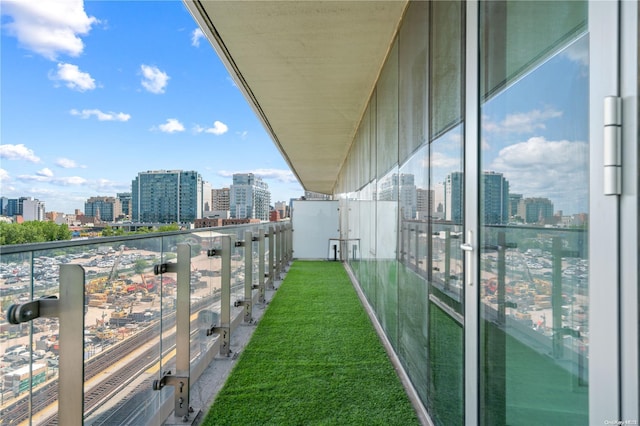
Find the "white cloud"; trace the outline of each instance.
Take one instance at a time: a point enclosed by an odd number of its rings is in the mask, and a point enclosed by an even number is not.
[[[53,177],[54,174],[53,173],[49,168],[44,168],[37,172],[36,171],[36,175],[46,177]]]
[[[93,185],[96,191],[102,193],[113,193],[131,191],[131,183],[123,183],[112,181],[108,179],[101,178],[96,181]]]
[[[45,170],[49,169],[44,169],[33,175],[19,175],[17,178],[18,180],[26,182],[33,181],[43,183],[49,183],[54,185],[67,186],[73,186],[82,185],[87,183],[86,179],[78,176],[62,177],[55,177],[51,175],[47,175]]]
[[[492,121],[486,116],[483,117],[483,122],[482,126],[484,131],[490,133],[510,134],[513,133],[518,134],[529,133],[546,128],[545,122],[550,119],[562,117],[562,111],[558,111],[551,108],[547,108],[543,110],[536,109],[525,113],[508,114],[502,122],[498,123]]]
[[[75,109],[70,110],[70,115],[78,116],[84,119],[87,119],[94,115],[99,121],[117,121],[124,122],[128,121],[131,117],[131,115],[126,113],[104,112],[100,110],[96,109],[85,109],[81,111]]]
[[[191,42],[192,40],[192,46],[199,47],[201,38],[204,38],[204,34],[200,28],[197,28],[193,30],[192,35]]]
[[[438,168],[443,168],[451,170],[459,170],[462,166],[462,162],[460,158],[451,157],[444,154],[440,152],[433,152],[430,160],[425,158],[424,162],[426,167],[429,162],[431,167]]]
[[[21,181],[31,181],[44,182],[48,182],[52,181],[52,179],[46,176],[42,176],[37,174],[35,175],[21,175],[17,176],[17,179]]]
[[[259,176],[264,179],[274,179],[281,182],[289,183],[294,182],[298,182],[295,176],[290,170],[278,169],[256,169],[252,171],[255,175]]]
[[[565,57],[569,60],[577,63],[583,67],[588,67],[589,62],[588,38],[584,37],[577,42],[572,44],[561,53]]]
[[[161,94],[165,92],[165,88],[167,84],[170,77],[166,73],[162,71],[158,68],[154,66],[145,65],[141,65],[141,70],[143,78],[141,82],[142,86],[148,91],[155,94]]]
[[[166,133],[170,133],[181,132],[185,130],[184,126],[178,119],[169,118],[166,123],[158,126],[159,130]]]
[[[59,63],[58,66],[57,72],[49,72],[49,78],[54,81],[61,81],[66,83],[65,85],[70,89],[82,92],[95,89],[96,85],[95,81],[88,73],[80,71],[79,67],[76,65],[64,63]]]
[[[547,197],[554,201],[570,204],[584,203],[587,198],[589,176],[588,175],[588,144],[580,141],[548,141],[543,137],[532,137],[526,141],[514,144],[502,149],[490,166],[491,170],[503,173],[510,183],[510,192],[524,194],[528,197]]]
[[[9,34],[17,38],[21,46],[43,56],[48,59],[55,60],[61,53],[75,57],[80,55],[85,47],[79,36],[88,34],[93,24],[100,22],[94,17],[89,16],[85,13],[83,0],[46,1],[2,0],[2,14],[12,17],[12,21],[3,25]]]
[[[246,139],[248,135],[248,131],[244,130],[246,131],[238,132],[236,132],[237,136],[238,134],[242,140],[246,140]]]
[[[7,181],[10,179],[9,173],[4,169],[0,168],[0,181],[6,182]]]
[[[276,180],[280,182],[287,183],[296,183],[298,182],[294,174],[290,170],[282,169],[255,169],[250,171],[228,171],[222,170],[218,172],[218,175],[224,177],[231,177],[235,174],[240,173],[252,173],[257,176],[265,180],[270,179]]]
[[[580,161],[580,157],[586,163],[588,152],[588,147],[586,143],[582,142],[571,142],[566,140],[558,141],[548,141],[543,137],[533,137],[524,142],[517,143],[503,148],[499,153],[498,157],[494,160],[493,165],[501,169],[504,168],[517,170],[523,167],[529,167],[533,165],[548,167],[573,168],[573,164]]]
[[[34,163],[40,163],[40,158],[36,156],[32,150],[28,148],[23,144],[14,145],[8,144],[0,145],[0,158],[11,160],[25,160]]]
[[[218,136],[223,134],[227,132],[229,127],[225,124],[219,121],[214,121],[213,126],[214,127],[208,128],[204,128],[198,125],[195,126],[194,131],[197,133],[210,133]]]
[[[57,159],[55,164],[60,167],[63,168],[67,169],[74,168],[86,168],[86,166],[80,165],[77,164],[74,160],[66,158],[60,158],[58,159]]]
[[[73,176],[69,177],[56,178],[54,182],[64,185],[81,185],[87,183],[87,179],[77,176]]]

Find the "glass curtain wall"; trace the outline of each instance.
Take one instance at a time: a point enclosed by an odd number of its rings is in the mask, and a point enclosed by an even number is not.
[[[377,87],[376,132],[377,149],[376,174],[378,179],[377,186],[376,211],[376,266],[377,292],[375,302],[375,306],[378,318],[393,346],[397,348],[397,314],[398,310],[397,295],[397,232],[399,205],[398,142],[398,44],[396,40],[391,49],[385,65],[379,78]]]
[[[461,288],[464,273],[459,241],[463,228],[463,130],[462,121],[463,75],[464,3],[455,2],[414,2],[410,3],[359,128],[338,184],[343,226],[348,228],[347,239],[359,241],[359,255],[348,252],[348,261],[389,340],[395,349],[423,403],[436,423],[443,425],[464,424],[463,377],[463,300]]]
[[[588,424],[588,342],[589,328],[588,261],[589,103],[587,13],[586,2],[572,1],[550,2],[493,1],[480,4],[480,141],[480,258],[480,423],[488,425]]]
[[[359,253],[349,251],[349,264],[432,421],[442,425],[475,423],[477,403],[479,425],[588,424],[598,396],[593,394],[589,405],[589,358],[601,353],[588,340],[599,329],[594,319],[603,304],[589,301],[589,287],[603,267],[588,262],[598,248],[588,245],[603,227],[590,227],[589,198],[594,171],[588,170],[599,141],[589,141],[590,75],[594,79],[602,70],[589,67],[589,57],[602,52],[601,34],[587,31],[587,1],[497,1],[469,5],[455,1],[410,2],[383,66],[336,187],[336,195],[342,199],[342,225],[348,229],[347,238],[358,242]],[[468,277],[461,247],[467,232],[472,231],[469,259],[475,274]],[[472,384],[477,377],[478,393],[468,389],[470,413],[465,413],[465,373]],[[477,118],[477,127],[465,129],[464,115]],[[479,41],[466,56],[466,38]],[[475,346],[469,349],[465,371],[465,336]],[[479,15],[466,17],[464,11],[477,9]],[[465,291],[476,303],[465,305]],[[464,134],[473,135],[474,141],[464,141]],[[464,86],[475,88],[465,95]],[[465,322],[475,328],[465,331]],[[467,56],[474,64],[463,63]]]

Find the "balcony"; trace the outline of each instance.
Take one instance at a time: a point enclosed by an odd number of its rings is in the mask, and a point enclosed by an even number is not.
[[[331,195],[334,205],[312,216],[305,230],[296,227],[295,235],[308,240],[326,219],[332,235],[324,235],[319,252],[342,260],[422,422],[444,425],[635,424],[639,416],[638,269],[638,143],[637,2],[223,2],[184,0],[187,7],[305,189]],[[0,273],[2,309],[11,319],[0,324],[3,354],[1,421],[70,424],[112,422],[156,424],[194,418],[207,404],[195,404],[195,388],[205,369],[233,356],[233,338],[252,326],[292,257],[306,257],[286,229],[245,227],[3,249]],[[111,383],[98,381],[121,367],[118,358],[144,360]],[[558,213],[549,211],[550,201],[557,202]]]
[[[346,263],[293,261],[293,223],[262,224],[111,238],[3,247],[0,268],[4,317],[1,326],[1,424],[193,424],[225,420],[234,425],[248,408],[253,416],[339,422],[335,416],[341,413],[356,422],[358,415],[387,424],[429,423],[450,424],[463,422],[463,319],[460,285],[463,258],[456,226],[443,224],[429,228],[421,221],[403,221],[399,229],[398,259],[366,259],[359,256],[367,240],[316,237],[328,243],[327,258],[340,257]],[[504,362],[496,362],[489,376],[495,397],[525,385],[528,392],[546,392],[557,396],[556,404],[510,401],[508,411],[529,410],[532,418],[587,420],[588,329],[583,321],[580,271],[584,269],[583,230],[494,226],[488,227],[481,251],[482,267],[481,315],[494,360],[511,359],[509,374],[505,381]],[[209,407],[234,364],[236,368],[219,397],[223,403]],[[289,287],[266,309],[285,275]],[[504,402],[492,405],[497,412],[508,412]],[[359,282],[354,294],[348,274]],[[256,338],[244,347],[256,328]],[[563,397],[567,383],[573,390]],[[568,300],[567,288],[576,289]],[[309,220],[317,230],[322,223]],[[387,357],[378,338],[386,345]]]
[[[190,393],[205,370],[217,358],[231,358],[231,340],[242,325],[252,326],[255,312],[264,308],[268,294],[280,280],[291,258],[290,227],[287,222],[275,224],[217,228],[187,232],[160,233],[150,237],[125,237],[2,247],[1,263],[3,312],[0,345],[2,352],[0,424],[161,424],[176,410],[176,418],[192,419],[206,406],[194,407]]]

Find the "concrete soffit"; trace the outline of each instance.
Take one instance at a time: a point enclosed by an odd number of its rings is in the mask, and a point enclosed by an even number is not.
[[[340,170],[345,160],[407,5],[408,1],[227,1],[183,0],[187,7],[261,121],[299,181],[306,190],[328,194],[333,194]]]

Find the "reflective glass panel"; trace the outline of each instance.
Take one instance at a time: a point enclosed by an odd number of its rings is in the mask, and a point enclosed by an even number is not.
[[[584,2],[515,2],[486,2],[481,8],[481,69],[486,97],[481,107],[480,218],[481,227],[480,276],[480,397],[481,423],[488,425],[588,424],[588,346],[589,342],[588,247],[589,142],[588,137],[588,36],[584,34],[586,18]]]

